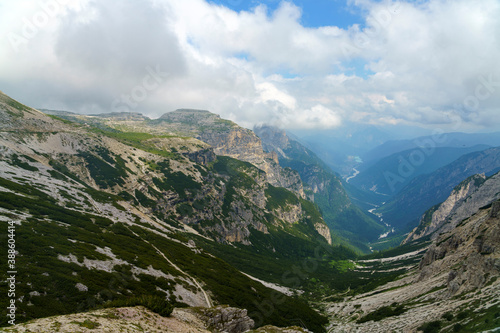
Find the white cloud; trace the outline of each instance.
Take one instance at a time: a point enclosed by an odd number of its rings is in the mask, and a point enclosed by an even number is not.
[[[324,128],[339,126],[342,119],[372,123],[398,123],[445,127],[460,116],[462,129],[500,129],[500,69],[497,65],[500,54],[500,3],[496,0],[471,1],[431,0],[423,2],[402,2],[359,0],[348,3],[363,9],[365,21],[346,30],[336,27],[307,28],[301,25],[301,9],[289,2],[284,2],[273,12],[261,4],[252,11],[239,13],[203,0],[132,0],[124,2],[79,0],[73,1],[52,0],[45,3],[60,4],[47,10],[36,0],[2,3],[0,10],[0,89],[25,103],[38,107],[54,107],[86,112],[110,111],[116,98],[139,92],[149,68],[159,67],[168,74],[132,108],[155,117],[176,108],[193,107],[211,110],[246,126],[267,122],[287,127]],[[22,38],[18,44],[12,42],[14,34]],[[36,28],[29,37],[30,24]]]

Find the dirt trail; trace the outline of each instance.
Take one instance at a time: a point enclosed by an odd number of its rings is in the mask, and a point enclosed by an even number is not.
[[[156,246],[151,243],[143,238],[133,231],[129,229],[134,235],[138,237],[143,241],[152,246],[158,254],[162,256],[169,264],[184,275],[191,279],[194,284],[201,290],[204,295],[206,303],[207,303],[207,307],[211,308],[213,305],[207,293],[196,279],[187,273],[185,272],[168,258],[167,258],[163,252],[159,250]]]

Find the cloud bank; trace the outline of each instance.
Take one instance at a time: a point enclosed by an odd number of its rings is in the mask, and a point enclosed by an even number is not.
[[[344,29],[334,25],[312,28],[301,25],[302,10],[291,2],[283,2],[273,11],[261,4],[252,10],[239,12],[202,0],[155,0],[99,1],[27,0],[0,4],[0,90],[32,106],[86,112],[135,111],[154,117],[178,108],[195,108],[208,109],[247,127],[267,123],[287,128],[322,129],[333,128],[346,121],[380,124],[402,124],[458,130],[498,130],[500,126],[500,65],[500,1],[484,0],[479,2],[435,0],[412,2],[354,0],[347,4],[364,12],[364,21]]]

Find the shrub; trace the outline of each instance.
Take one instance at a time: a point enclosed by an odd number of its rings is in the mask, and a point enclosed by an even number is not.
[[[169,317],[173,310],[173,307],[168,301],[163,298],[159,296],[146,295],[138,296],[137,297],[125,298],[114,300],[106,303],[104,307],[126,307],[143,306],[148,309],[164,317]]]
[[[418,330],[422,331],[425,333],[430,333],[439,332],[441,328],[441,321],[437,320],[438,321],[434,321],[427,323],[423,324],[422,326],[418,327]]]
[[[406,310],[403,305],[392,304],[391,306],[386,306],[382,307],[377,310],[370,313],[360,318],[357,322],[358,323],[362,323],[370,321],[379,321],[385,318],[392,316],[397,316],[405,312]]]
[[[442,318],[443,318],[447,320],[447,321],[451,321],[453,318],[453,314],[450,312],[448,312],[444,314],[443,313]]]

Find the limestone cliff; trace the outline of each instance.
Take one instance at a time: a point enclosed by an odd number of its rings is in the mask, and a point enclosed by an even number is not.
[[[261,140],[253,131],[241,127],[230,121],[222,119],[219,116],[207,111],[187,110],[178,110],[164,115],[159,119],[168,122],[169,126],[179,124],[178,128],[186,129],[190,126],[192,127],[186,131],[198,139],[212,146],[216,155],[227,156],[253,164],[265,172],[267,176],[267,180],[271,185],[287,188],[301,197],[305,198],[302,182],[298,173],[290,169],[284,169],[280,166],[275,154],[265,152]]]
[[[420,272],[419,280],[423,280],[448,271],[447,288],[447,297],[472,291],[482,287],[493,278],[499,275],[500,271],[500,214],[500,201],[494,201],[488,209],[483,209],[448,232],[441,234],[424,256],[419,267]]]
[[[455,187],[448,198],[442,203],[430,209],[421,219],[419,226],[414,229],[407,237],[403,243],[407,243],[414,240],[430,235],[434,238],[436,238],[443,233],[451,230],[466,217],[470,216],[480,208],[487,205],[500,198],[500,172],[490,177],[486,178],[483,174],[471,176]]]

